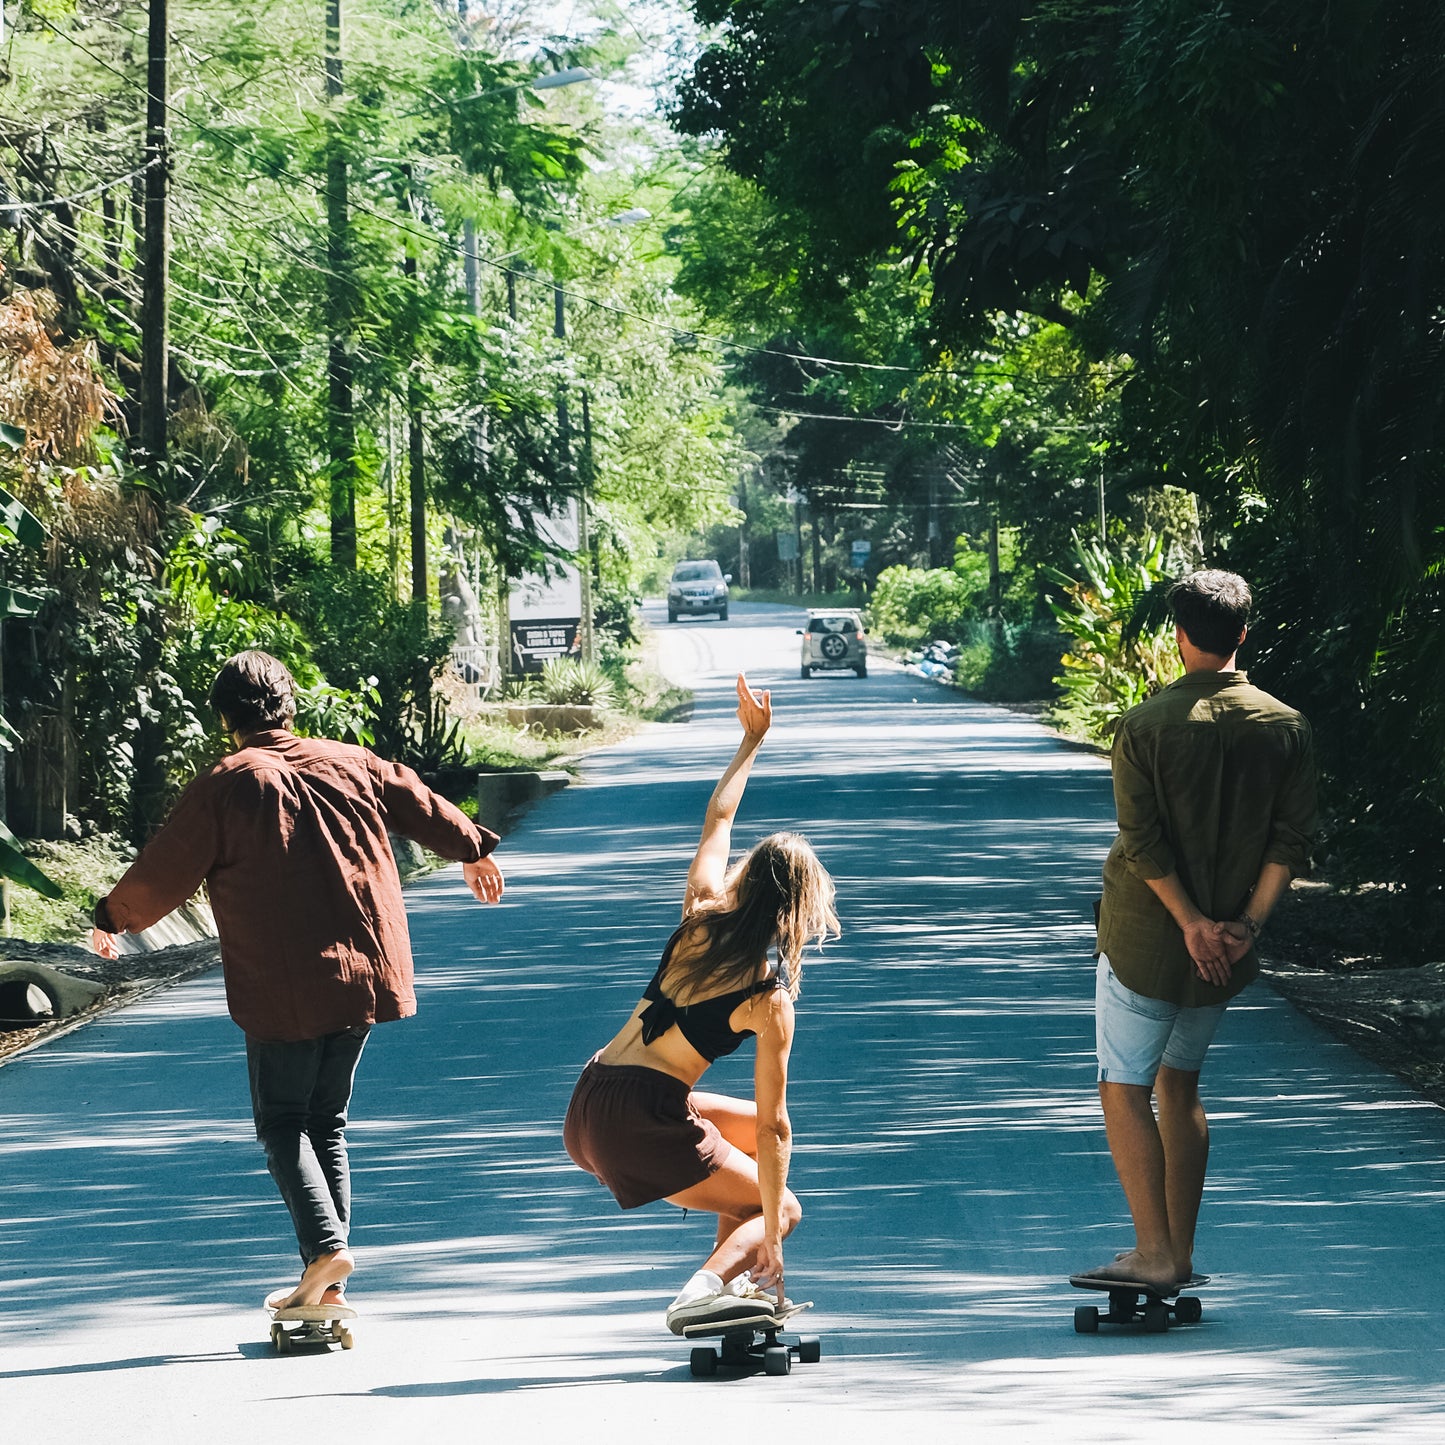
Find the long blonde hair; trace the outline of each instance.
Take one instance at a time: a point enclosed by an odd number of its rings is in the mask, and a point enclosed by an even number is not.
[[[728,873],[723,897],[696,910],[679,931],[678,942],[687,941],[689,957],[669,965],[675,980],[673,995],[706,991],[721,983],[743,988],[754,981],[758,966],[774,946],[789,996],[796,999],[801,991],[802,955],[809,943],[841,935],[834,907],[835,885],[806,840],[796,833],[776,833],[758,842]]]

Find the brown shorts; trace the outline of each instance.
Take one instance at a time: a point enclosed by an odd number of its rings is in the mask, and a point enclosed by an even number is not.
[[[697,1113],[688,1084],[647,1066],[608,1066],[593,1059],[585,1068],[574,1090],[564,1125],[564,1144],[572,1160],[607,1186],[623,1209],[631,1209],[679,1193],[705,1180],[724,1163],[732,1149],[713,1124]]]

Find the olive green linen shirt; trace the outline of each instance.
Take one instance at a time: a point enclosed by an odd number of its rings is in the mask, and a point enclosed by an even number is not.
[[[1212,920],[1233,920],[1242,912],[1264,863],[1284,864],[1295,875],[1305,869],[1317,811],[1311,731],[1303,716],[1251,684],[1243,671],[1191,672],[1123,716],[1110,755],[1119,832],[1106,860],[1096,953],[1106,954],[1117,978],[1136,993],[1184,1006],[1216,1005],[1238,994],[1259,972],[1253,948],[1235,967],[1228,986],[1209,985],[1198,976],[1180,928],[1147,883],[1176,873],[1193,903]]]

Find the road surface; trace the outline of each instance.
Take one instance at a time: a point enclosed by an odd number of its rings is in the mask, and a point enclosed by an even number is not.
[[[1444,1116],[1258,988],[1231,1009],[1205,1076],[1216,1139],[1197,1262],[1219,1279],[1203,1292],[1204,1322],[1164,1334],[1074,1335],[1068,1275],[1128,1244],[1127,1215],[1104,1148],[1091,1056],[1091,902],[1113,826],[1106,764],[1013,714],[972,703],[879,660],[869,674],[799,679],[794,611],[739,604],[728,621],[669,624],[650,606],[665,667],[698,693],[692,722],[648,729],[590,758],[579,784],[537,806],[503,844],[507,900],[484,911],[450,868],[407,890],[418,959],[420,1016],[373,1033],[353,1101],[357,1349],[306,1358],[272,1356],[259,1300],[296,1269],[287,1226],[248,1124],[243,1048],[213,975],[177,987],[0,1068],[0,1428],[7,1440],[59,1442],[342,1440],[676,1441],[726,1428],[851,1440],[1432,1440],[1445,1428]],[[707,1221],[660,1204],[626,1215],[562,1153],[559,1126],[576,1072],[633,1005],[674,922],[704,802],[737,737],[728,697],[738,668],[774,693],[776,721],[745,800],[738,842],[786,825],[806,831],[837,878],[844,937],[807,966],[793,1070],[794,1182],[806,1215],[788,1250],[790,1294],[814,1299],[825,1359],[784,1379],[693,1381],[661,1310],[707,1250]],[[749,1088],[750,1049],[710,1073],[709,1088]]]

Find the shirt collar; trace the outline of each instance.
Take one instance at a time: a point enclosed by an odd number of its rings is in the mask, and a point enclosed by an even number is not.
[[[1204,670],[1185,674],[1170,685],[1171,689],[1205,692],[1213,691],[1234,684],[1248,682],[1247,672],[1240,669],[1222,671]]]

